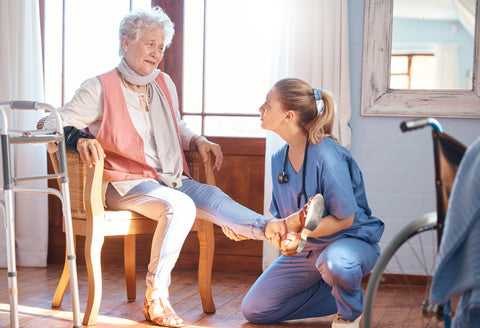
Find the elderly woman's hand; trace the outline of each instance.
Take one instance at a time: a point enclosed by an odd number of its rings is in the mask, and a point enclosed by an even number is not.
[[[50,153],[54,153],[58,151],[58,148],[56,144],[54,143],[47,143],[47,151]],[[39,120],[36,127],[39,131],[40,130],[44,128],[44,124],[48,116],[45,116]]]
[[[219,170],[222,164],[223,160],[223,153],[222,153],[220,145],[217,144],[209,141],[204,137],[202,136],[198,136],[193,138],[193,142],[197,148],[202,157],[204,162],[207,161],[208,157],[207,155],[208,151],[211,151],[215,157],[214,169],[215,169]]]
[[[102,159],[105,157],[104,151],[99,142],[95,139],[83,138],[79,138],[77,145],[77,150],[83,162],[90,167],[94,164],[98,163]]]
[[[37,123],[36,129],[37,128],[39,130],[43,129],[44,125],[45,122],[48,117],[49,116],[44,116],[44,117],[40,119]]]

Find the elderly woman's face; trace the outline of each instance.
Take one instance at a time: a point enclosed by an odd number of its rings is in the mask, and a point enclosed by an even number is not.
[[[124,57],[128,65],[140,75],[150,75],[159,64],[163,58],[164,44],[164,31],[157,27],[156,29],[144,30],[140,33],[140,37],[135,41],[128,40],[125,38],[122,39],[122,46],[125,52]]]

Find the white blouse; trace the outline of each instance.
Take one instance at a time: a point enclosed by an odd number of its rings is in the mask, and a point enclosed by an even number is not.
[[[73,126],[79,129],[83,129],[88,127],[90,132],[95,136],[98,134],[101,124],[103,116],[103,89],[100,80],[96,77],[85,80],[70,101],[59,111],[63,122],[63,126]],[[139,94],[129,89],[122,85],[122,89],[130,116],[132,121],[143,141],[146,159],[147,163],[158,171],[160,169],[158,156],[166,156],[162,159],[167,161],[172,157],[168,154],[158,154],[154,138],[153,128],[149,113],[142,108],[139,99]],[[185,122],[180,119],[178,103],[178,97],[174,83],[168,75],[164,74],[166,83],[171,96],[180,136],[181,143],[184,150],[188,150],[191,139],[196,135],[188,129]],[[129,190],[146,179],[134,180],[111,182],[117,191],[122,195],[126,194]],[[55,123],[53,117],[47,119],[44,125],[45,130],[53,128]],[[177,142],[177,136],[173,135],[171,140],[165,142]],[[106,190],[106,183],[104,187]]]

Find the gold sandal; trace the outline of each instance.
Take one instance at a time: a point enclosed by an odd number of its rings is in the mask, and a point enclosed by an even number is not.
[[[316,194],[307,202],[299,213],[300,228],[300,232],[288,232],[286,221],[284,221],[286,234],[283,237],[285,248],[283,254],[290,256],[301,252],[305,246],[309,235],[316,229],[323,217],[324,211],[324,200],[322,194]],[[295,241],[298,241],[296,248],[295,246]],[[292,245],[288,247],[291,243]]]
[[[296,251],[298,253],[302,251],[307,241],[308,236],[316,229],[320,222],[323,217],[324,212],[325,208],[323,195],[317,194],[312,196],[305,206],[304,206],[299,214],[300,221],[302,226],[301,237],[298,245]]]
[[[184,322],[175,312],[168,301],[165,302],[160,299],[155,299],[149,302],[145,297],[143,308],[142,306],[142,311],[146,319],[159,326],[166,327],[184,327]]]

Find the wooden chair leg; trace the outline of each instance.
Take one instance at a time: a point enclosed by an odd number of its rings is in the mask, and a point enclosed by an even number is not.
[[[135,301],[136,297],[136,235],[124,235],[124,258],[125,274],[127,293],[127,297],[128,301]]]
[[[213,223],[197,219],[199,224],[199,229],[197,230],[197,234],[199,241],[200,248],[199,261],[198,276],[199,288],[202,302],[202,306],[205,313],[214,313],[216,311],[212,295],[211,286],[211,279],[214,251],[214,242]]]
[[[70,277],[69,274],[69,270],[67,256],[67,252],[65,252],[65,261],[63,271],[52,300],[52,307],[60,307],[62,303],[64,295],[68,286]],[[74,234],[73,237],[74,247],[76,247],[76,237]]]
[[[102,281],[101,258],[101,252],[104,240],[103,234],[93,233],[87,233],[85,244],[85,256],[88,278],[88,295],[87,304],[83,321],[83,325],[95,325],[97,318],[100,306],[102,294]]]

